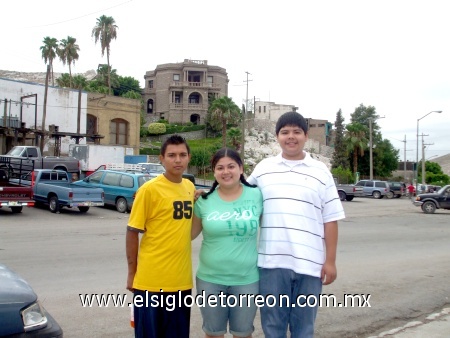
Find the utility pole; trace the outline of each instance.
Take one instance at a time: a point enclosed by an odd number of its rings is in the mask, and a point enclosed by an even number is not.
[[[404,144],[404,180],[406,180],[406,135],[404,135],[404,140],[400,142],[403,142]]]
[[[421,163],[422,171],[422,183],[424,186],[425,182],[425,151],[424,136],[430,136],[427,134],[423,134],[423,133],[421,134],[422,138],[422,159]],[[418,168],[417,169],[418,171]]]
[[[246,94],[245,113],[243,110],[242,115],[242,126],[241,145],[241,158],[243,163],[245,163],[245,149],[244,151],[245,145],[245,122],[246,116],[248,113],[248,82],[253,80],[249,80],[247,76],[251,75],[248,71],[244,72],[247,74],[246,80],[243,82],[246,82]]]
[[[44,103],[43,108],[43,113],[41,130],[42,132],[40,140],[40,147],[41,153],[43,153],[44,145],[45,124],[46,120],[46,114],[47,100],[48,88],[48,84],[50,72],[50,65],[47,65],[47,71],[45,83]]]

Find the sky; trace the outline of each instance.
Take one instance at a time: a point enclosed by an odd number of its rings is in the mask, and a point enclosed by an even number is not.
[[[0,69],[27,72],[45,72],[46,68],[40,49],[46,36],[62,39],[68,36],[75,37],[80,48],[79,59],[71,69],[74,74],[97,69],[98,64],[106,63],[106,55],[102,58],[100,46],[90,34],[100,15],[113,16],[117,26],[117,39],[112,41],[110,63],[119,75],[135,77],[143,88],[145,71],[154,70],[158,64],[181,62],[185,59],[207,60],[208,64],[226,68],[229,80],[229,95],[240,108],[247,98],[295,106],[304,117],[334,121],[340,108],[347,124],[351,115],[360,104],[374,107],[381,118],[377,120],[384,138],[388,139],[399,152],[400,158],[415,161],[417,144],[417,125],[419,125],[419,135],[424,134],[425,158],[430,159],[450,153],[450,5],[447,0],[386,0],[370,1],[360,0],[270,1],[264,0],[192,1],[104,0],[67,2],[58,0],[17,0],[3,3],[0,24],[2,50],[0,54]],[[68,68],[55,59],[54,72],[68,72]],[[421,157],[421,137],[419,137],[419,160]]]

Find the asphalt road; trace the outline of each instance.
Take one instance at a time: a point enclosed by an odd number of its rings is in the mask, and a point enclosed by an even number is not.
[[[367,337],[404,324],[415,319],[419,319],[450,304],[450,211],[438,211],[432,215],[426,215],[406,199],[376,200],[369,198],[360,198],[350,202],[343,202],[347,218],[339,223],[338,268],[338,279],[331,285],[324,288],[323,293],[334,294],[341,303],[345,294],[363,295],[367,301],[363,307],[320,308],[316,324],[316,337]],[[128,307],[82,307],[79,294],[125,294],[131,297],[125,289],[126,267],[124,234],[128,216],[107,208],[91,208],[87,214],[80,214],[77,210],[63,209],[61,214],[51,214],[46,208],[24,209],[22,214],[11,214],[8,210],[0,209],[0,261],[22,275],[34,288],[44,306],[62,326],[65,337],[133,337],[133,332],[129,325],[130,311]],[[192,309],[191,337],[202,337],[201,318],[198,308]],[[193,264],[196,268],[200,239],[193,241]],[[256,320],[254,337],[263,337],[258,315]]]

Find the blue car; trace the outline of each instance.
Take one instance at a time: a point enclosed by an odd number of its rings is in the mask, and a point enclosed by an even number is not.
[[[121,171],[117,170],[98,170],[84,179],[72,183],[73,184],[86,187],[95,187],[102,188],[104,192],[104,204],[115,206],[117,211],[124,213],[131,210],[135,195],[139,187],[154,177],[146,173]]]
[[[36,294],[28,283],[18,275],[4,265],[0,264],[0,337],[35,337],[48,338],[52,337],[63,338],[63,332],[61,328],[51,315],[47,312],[38,301]]]

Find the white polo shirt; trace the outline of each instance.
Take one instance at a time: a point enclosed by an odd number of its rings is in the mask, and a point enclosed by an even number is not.
[[[312,158],[307,152],[303,160],[294,161],[284,159],[281,155],[263,160],[257,165],[247,181],[252,184],[256,184],[262,191],[264,206],[263,216],[261,227],[258,255],[258,266],[264,268],[280,268],[291,269],[297,273],[320,277],[322,268],[325,258],[324,233],[324,223],[335,221],[345,218],[343,207],[339,198],[333,177],[325,164]]]

